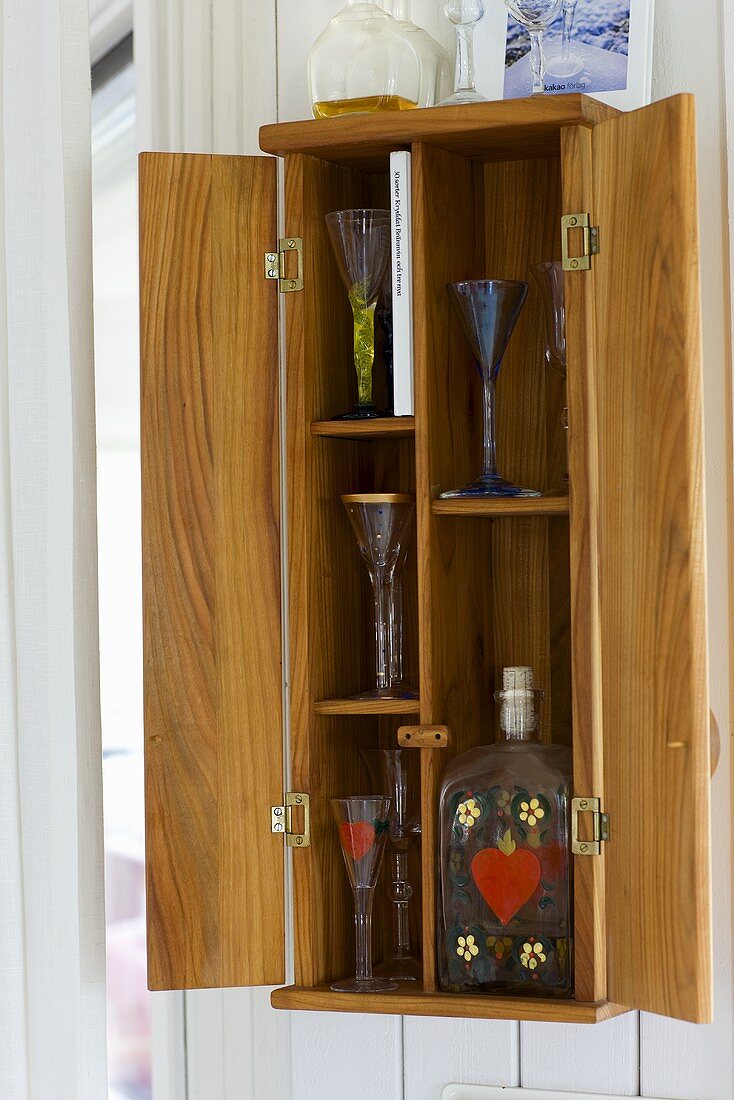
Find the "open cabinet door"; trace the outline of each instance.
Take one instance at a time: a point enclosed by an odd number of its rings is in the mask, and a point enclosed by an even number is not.
[[[592,132],[593,192],[589,214],[599,229],[600,254],[592,260],[592,272],[571,275],[572,279],[593,278],[598,435],[598,561],[602,683],[604,807],[611,817],[611,839],[605,844],[608,994],[612,1002],[694,1022],[711,1018],[709,739],[698,250],[694,106],[691,96],[678,96],[596,126]]]
[[[284,979],[283,837],[270,833],[270,806],[283,802],[279,425],[276,285],[264,279],[263,257],[276,243],[276,164],[269,157],[145,154],[140,159],[141,362],[147,905],[149,984],[153,990],[281,983]]]

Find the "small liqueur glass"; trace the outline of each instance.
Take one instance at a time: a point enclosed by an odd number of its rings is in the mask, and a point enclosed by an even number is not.
[[[487,101],[476,91],[473,47],[475,27],[485,14],[485,8],[482,0],[447,0],[443,13],[456,28],[456,56],[454,86],[454,93],[443,101],[441,105],[455,105]]]
[[[581,53],[573,49],[572,44],[573,28],[578,0],[563,0],[563,26],[560,53],[546,58],[546,74],[553,78],[563,79],[577,75],[583,70],[584,62]]]
[[[355,698],[366,699],[410,699],[419,697],[417,691],[403,683],[402,640],[403,636],[401,575],[406,557],[406,542],[415,508],[414,495],[394,493],[345,494],[341,498],[348,515],[372,584],[374,603],[375,664],[376,686]]]
[[[545,90],[545,59],[543,41],[545,32],[560,10],[562,0],[505,0],[506,5],[513,17],[528,30],[531,44],[530,59],[532,74],[532,95],[543,94]]]
[[[373,404],[372,394],[373,370],[375,351],[375,309],[390,259],[390,211],[379,209],[352,209],[333,212],[326,215],[326,222],[335,255],[353,313],[354,337],[354,366],[357,378],[358,401],[353,411],[333,418],[339,420],[374,418],[383,415]]]
[[[374,977],[372,967],[372,909],[375,889],[389,827],[390,798],[374,796],[331,799],[332,809],[337,826],[344,861],[354,899],[356,946],[356,976],[331,983],[331,989],[338,992],[374,993],[397,990],[397,982],[384,978]]]
[[[565,402],[565,389],[567,372],[565,302],[564,293],[564,273],[561,261],[546,261],[531,266],[531,273],[541,298],[545,318],[546,338],[546,361],[553,371],[562,378],[564,387],[563,427],[567,429],[568,424],[567,415],[568,411]],[[564,463],[564,473],[561,485],[554,490],[549,491],[549,495],[568,495],[568,474]]]
[[[528,287],[526,282],[506,280],[475,280],[449,284],[447,290],[460,319],[482,379],[484,424],[483,453],[483,470],[477,479],[462,488],[449,490],[440,494],[442,499],[494,497],[536,497],[541,495],[537,490],[516,487],[497,473],[495,417],[495,384],[506,349],[527,295]]]
[[[389,890],[393,913],[392,956],[378,968],[380,974],[401,981],[417,981],[421,975],[420,961],[412,954],[410,937],[409,906],[414,893],[408,877],[408,853],[420,836],[420,795],[419,754],[411,749],[363,749],[362,754],[368,766],[373,783],[392,800],[389,818],[388,844],[390,851],[391,880]]]

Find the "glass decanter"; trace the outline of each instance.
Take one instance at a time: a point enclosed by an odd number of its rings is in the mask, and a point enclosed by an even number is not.
[[[309,90],[314,118],[334,117],[342,114],[405,110],[419,106],[421,86],[421,58],[414,45],[402,31],[391,15],[374,3],[347,0],[347,4],[330,22],[311,48],[307,68]]]
[[[495,743],[461,754],[450,763],[443,778],[440,797],[440,907],[439,975],[441,987],[447,991],[564,996],[570,994],[572,974],[570,897],[569,826],[571,758],[570,749],[538,741],[540,692],[533,690],[533,669],[520,666],[503,669],[503,690],[494,694],[499,706],[500,739]]]
[[[411,18],[411,0],[381,0],[383,8],[393,17],[401,31],[415,48],[420,58],[421,68],[421,80],[418,107],[428,107],[437,103],[450,92],[452,69],[448,53],[428,32],[414,23]]]

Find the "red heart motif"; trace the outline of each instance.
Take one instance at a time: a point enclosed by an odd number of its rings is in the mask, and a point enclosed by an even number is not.
[[[375,828],[371,822],[361,821],[356,823],[344,822],[339,823],[339,829],[342,846],[347,853],[357,862],[363,858],[371,848],[375,840]]]
[[[472,875],[479,890],[489,906],[497,916],[503,925],[507,925],[512,918],[532,896],[538,885],[541,875],[541,865],[535,853],[527,849],[514,849],[509,855],[501,850],[488,848],[479,851],[474,857],[471,864]]]

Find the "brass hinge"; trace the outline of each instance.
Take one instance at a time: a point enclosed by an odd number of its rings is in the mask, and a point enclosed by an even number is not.
[[[284,834],[287,847],[306,847],[310,845],[310,800],[308,794],[300,792],[286,792],[284,804],[271,807],[271,832]],[[293,807],[303,807],[303,821],[302,832],[298,833],[293,831]]]
[[[299,291],[303,289],[303,240],[299,237],[285,237],[278,240],[278,252],[265,252],[265,278],[269,280],[277,280],[280,293]],[[297,270],[295,276],[286,276],[286,255],[290,252],[295,252],[297,257]]]
[[[572,801],[571,828],[572,844],[572,852],[576,855],[601,855],[601,842],[609,841],[610,835],[610,824],[609,815],[601,811],[600,798],[590,797],[581,798],[575,797]],[[589,812],[593,815],[593,826],[592,839],[581,839],[579,835],[578,820],[579,814]]]
[[[599,253],[599,228],[590,225],[590,215],[586,212],[561,216],[561,227],[562,267],[564,271],[590,270],[591,265],[591,256]],[[569,248],[569,230],[578,228],[582,229],[583,241],[583,254],[579,256],[571,256]]]

